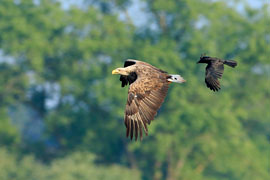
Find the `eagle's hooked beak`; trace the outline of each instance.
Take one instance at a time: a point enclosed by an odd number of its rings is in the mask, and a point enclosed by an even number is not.
[[[112,74],[119,74],[119,73],[118,69],[116,69],[112,71]]]
[[[127,68],[118,68],[114,70],[113,69],[112,74],[118,74],[126,76],[130,75],[129,74],[129,72],[125,69]]]

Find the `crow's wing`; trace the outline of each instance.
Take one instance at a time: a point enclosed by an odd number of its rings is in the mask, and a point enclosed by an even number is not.
[[[206,69],[205,82],[208,88],[209,88],[214,91],[218,91],[220,88],[220,84],[218,80],[219,79],[222,77],[224,70],[224,66],[222,61],[213,61],[213,62],[207,65]]]

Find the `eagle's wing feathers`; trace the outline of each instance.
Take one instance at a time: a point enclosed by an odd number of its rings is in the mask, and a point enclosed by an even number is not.
[[[135,134],[135,140],[137,140],[139,134],[141,140],[143,135],[142,128],[147,136],[148,133],[147,124],[149,124],[154,118],[157,113],[157,111],[160,107],[163,102],[169,88],[169,84],[164,74],[164,78],[147,77],[143,78],[138,78],[135,82],[130,85],[128,93],[128,97],[125,112],[125,117],[126,133],[127,137],[130,136],[131,140]]]
[[[214,91],[218,91],[220,88],[220,84],[218,80],[218,79],[222,77],[224,70],[224,66],[222,62],[216,61],[210,65],[207,66],[206,69],[205,84],[206,82],[207,87]]]

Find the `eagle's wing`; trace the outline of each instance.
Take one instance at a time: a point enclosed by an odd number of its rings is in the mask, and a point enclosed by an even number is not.
[[[218,80],[218,79],[222,77],[224,71],[224,67],[223,62],[219,61],[214,61],[214,62],[210,64],[206,67],[206,71],[205,82],[208,88],[209,88],[214,91],[218,91],[220,88],[220,84]]]
[[[151,73],[152,76],[138,78],[135,82],[131,84],[129,88],[127,101],[125,113],[126,137],[130,136],[131,141],[134,135],[136,141],[139,133],[141,140],[143,135],[142,128],[147,136],[148,132],[147,126],[154,118],[158,110],[162,104],[167,93],[169,87],[169,83],[166,78],[167,74],[158,72]]]

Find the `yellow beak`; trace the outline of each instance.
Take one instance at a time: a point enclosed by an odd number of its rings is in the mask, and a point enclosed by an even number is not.
[[[117,69],[116,69],[112,71],[112,74],[119,74]]]

